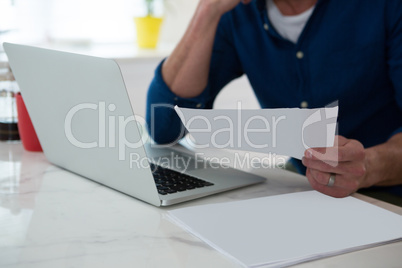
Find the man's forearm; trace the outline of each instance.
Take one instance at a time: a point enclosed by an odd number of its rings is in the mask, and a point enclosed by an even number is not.
[[[367,187],[374,185],[381,186],[388,186],[393,185],[402,184],[402,133],[398,133],[392,137],[385,143],[366,149],[366,163],[367,173],[366,181],[367,185],[362,186]]]
[[[221,16],[226,12],[232,9],[241,2],[248,4],[252,0],[200,0],[198,6],[190,24],[181,40],[169,58],[164,63],[162,70],[163,79],[172,91],[172,92],[181,97],[186,98],[195,97],[202,93],[206,86],[208,81],[209,71],[212,53],[216,32]]]
[[[162,68],[162,74],[166,83],[176,95],[187,98],[199,95],[205,87],[207,83],[209,68],[211,57],[213,44],[217,26],[221,15],[210,5],[208,1],[200,1],[196,11],[190,24],[180,42],[173,52],[165,62]]]

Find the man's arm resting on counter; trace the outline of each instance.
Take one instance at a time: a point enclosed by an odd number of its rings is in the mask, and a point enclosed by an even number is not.
[[[375,185],[380,186],[388,186],[402,184],[402,132],[394,135],[385,143],[365,149],[359,141],[348,139],[339,135],[335,147],[323,148],[312,148],[307,150],[303,159],[303,163],[307,168],[306,176],[314,189],[328,195],[336,197],[344,197],[349,195],[361,188],[367,188]],[[329,178],[332,172],[336,175],[334,186],[328,186]]]

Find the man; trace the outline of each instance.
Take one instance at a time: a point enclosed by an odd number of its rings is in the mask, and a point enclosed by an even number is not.
[[[325,194],[336,197],[348,196],[359,189],[374,186],[402,185],[402,1],[397,0],[224,0],[201,0],[184,36],[171,55],[157,69],[148,93],[147,122],[154,140],[159,143],[167,143],[177,140],[180,136],[182,126],[178,117],[171,108],[150,109],[152,104],[166,104],[197,108],[211,108],[214,100],[220,89],[234,79],[246,73],[262,108],[306,107],[311,108],[322,107],[334,101],[339,100],[339,135],[335,147],[307,149],[299,169],[305,168],[306,175],[313,188]]]

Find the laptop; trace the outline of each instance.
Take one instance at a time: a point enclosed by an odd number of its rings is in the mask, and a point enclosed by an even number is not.
[[[238,170],[206,162],[202,164],[193,152],[177,150],[175,146],[161,148],[144,138],[144,132],[139,126],[139,117],[134,114],[119,66],[114,60],[76,54],[16,44],[4,43],[4,48],[9,60],[10,65],[19,87],[45,155],[50,163],[155,206],[166,206],[253,184],[265,181],[265,178]],[[178,165],[177,158],[183,163],[188,165]]]

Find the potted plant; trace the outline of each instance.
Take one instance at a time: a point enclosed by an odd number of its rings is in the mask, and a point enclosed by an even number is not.
[[[146,16],[140,17],[135,17],[134,19],[136,27],[137,33],[137,41],[140,48],[156,48],[159,36],[160,28],[164,18],[155,16],[154,9],[156,0],[144,0],[146,8]]]

